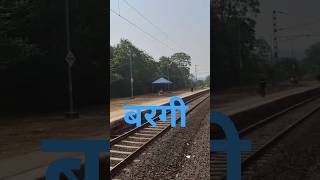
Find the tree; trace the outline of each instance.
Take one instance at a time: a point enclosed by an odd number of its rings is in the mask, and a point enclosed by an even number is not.
[[[167,79],[171,79],[170,77],[171,71],[172,73],[171,69],[171,66],[174,62],[170,60],[170,58],[165,56],[161,56],[159,59],[159,67],[160,75],[166,77]]]
[[[109,61],[110,67],[110,85],[122,79],[124,78],[118,73],[120,71],[117,68],[117,67],[114,62],[113,59],[113,47],[110,47],[110,57]]]
[[[306,50],[306,58],[303,59],[303,70],[307,78],[313,78],[320,76],[320,42],[314,43],[311,47]]]
[[[271,47],[265,39],[257,39],[255,42],[254,48],[254,52],[256,56],[260,58],[261,60],[265,62],[270,61],[271,55],[272,57],[271,50],[272,52]]]
[[[3,110],[8,112],[15,111],[19,112],[26,111],[30,112],[47,111],[66,110],[68,96],[67,64],[65,60],[67,53],[66,43],[65,20],[65,1],[43,0],[0,0],[0,80],[2,84],[0,87],[0,94],[4,96],[0,98],[0,106]],[[106,79],[106,50],[108,47],[105,39],[107,39],[107,25],[100,22],[105,22],[105,15],[107,11],[106,2],[100,1],[93,3],[86,1],[82,1],[70,0],[71,48],[77,59],[73,66],[73,81],[75,102],[75,106],[87,106],[95,104],[106,104],[105,99],[107,92]]]
[[[170,57],[163,56],[159,58],[158,62],[154,60],[152,56],[149,55],[143,51],[134,46],[129,40],[123,39],[114,47],[111,47],[112,54],[111,65],[111,96],[114,97],[129,96],[131,92],[127,89],[130,89],[130,58],[132,58],[133,72],[134,83],[133,83],[135,95],[141,94],[148,93],[152,92],[152,82],[157,79],[161,77],[165,77],[174,83],[171,87],[172,90],[176,89],[187,88],[191,83],[190,78],[190,73],[191,57],[185,53],[178,53],[174,54]]]
[[[176,53],[171,56],[170,59],[170,60],[175,63],[172,65],[174,72],[175,72],[173,77],[171,78],[178,88],[184,88],[190,86],[192,82],[191,83],[190,74],[191,58],[188,54],[181,52],[180,53]]]
[[[212,65],[214,74],[214,83],[216,88],[221,88],[251,83],[256,76],[257,63],[255,62],[257,58],[254,54],[254,48],[256,43],[255,34],[255,20],[251,17],[259,13],[259,0],[241,0],[237,1],[231,0],[211,0],[211,37],[213,57]],[[248,75],[247,72],[254,72]]]
[[[111,63],[112,72],[111,77],[113,78],[111,84],[111,94],[114,96],[126,96],[130,94],[130,91],[127,90],[130,89],[130,58],[132,58],[132,64],[135,94],[140,94],[152,91],[151,90],[151,82],[158,77],[158,65],[151,56],[147,54],[141,50],[137,48],[129,41],[123,38],[117,46],[113,48],[113,57]]]
[[[205,85],[209,87],[210,87],[210,75],[208,75],[205,79]]]
[[[178,67],[182,67],[187,69],[190,70],[191,62],[191,58],[188,54],[181,52],[180,53],[176,53],[171,56],[170,60],[178,65]]]

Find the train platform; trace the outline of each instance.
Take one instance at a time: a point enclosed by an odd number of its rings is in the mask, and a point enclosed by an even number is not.
[[[201,89],[197,89],[192,92],[189,90],[185,90],[169,92],[165,92],[165,93],[161,95],[155,94],[150,94],[138,96],[132,99],[127,97],[128,98],[119,98],[111,99],[110,104],[110,122],[113,122],[118,120],[124,117],[124,116],[127,111],[122,109],[123,106],[131,105],[134,106],[159,106],[168,103],[171,97],[174,96],[178,96],[181,98],[189,96],[209,89],[210,88],[199,88]]]
[[[81,153],[51,153],[37,152],[33,152],[22,156],[13,157],[15,158],[2,159],[0,165],[0,179],[14,180],[23,179],[36,179],[45,176],[45,174],[49,164],[56,160],[60,159],[61,158],[68,158],[72,157],[76,158],[81,157],[82,160],[83,158],[83,154]]]
[[[0,146],[0,179],[16,180],[23,179],[36,179],[36,178],[44,175],[49,164],[58,159],[69,157],[82,158],[84,153],[46,153],[42,151],[41,142],[46,139],[49,140],[80,140],[84,139],[93,140],[100,140],[106,138],[106,134],[109,132],[106,126],[106,106],[100,107],[101,106],[87,109],[80,111],[80,119],[66,119],[64,113],[56,113],[35,115],[31,116],[12,117],[0,118],[0,136],[1,134],[0,143],[4,146]]]
[[[214,111],[222,112],[228,115],[231,115],[242,112],[246,110],[261,106],[284,98],[312,90],[320,87],[320,82],[313,81],[311,82],[302,82],[298,85],[294,86],[287,84],[285,84],[275,89],[270,89],[266,96],[264,97],[259,96],[254,90],[244,89],[236,91],[237,90],[226,92],[213,93],[213,107]]]

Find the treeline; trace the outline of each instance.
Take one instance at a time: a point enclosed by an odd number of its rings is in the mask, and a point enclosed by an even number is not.
[[[318,42],[314,44],[306,50],[306,56],[303,60],[303,61],[298,64],[300,64],[300,68],[305,79],[316,79],[320,81],[320,42]]]
[[[211,0],[211,45],[213,56],[212,54],[213,87],[218,88],[224,88],[257,84],[261,79],[265,79],[270,85],[288,79],[293,76],[297,75],[299,71],[296,59],[288,58],[278,59],[276,60],[272,58],[272,53],[270,45],[263,39],[257,39],[255,33],[255,18],[259,13],[259,0],[245,0],[241,1],[227,0]]]
[[[67,65],[65,58],[67,54],[66,39],[65,1],[47,0],[0,0],[0,80],[1,84],[0,89],[1,98],[0,103],[1,112],[38,112],[67,111],[68,103],[68,82]],[[74,98],[76,107],[89,106],[96,104],[106,104],[107,88],[107,65],[106,56],[108,46],[106,41],[108,32],[106,20],[107,6],[105,1],[96,1],[93,3],[90,1],[84,1],[70,0],[70,17],[71,49],[76,58],[73,68],[73,76]]]
[[[160,88],[167,89],[167,85],[162,85],[162,87],[152,85],[152,82],[162,77],[168,79],[174,83],[170,86],[170,90],[180,89],[190,87],[192,84],[192,75],[190,74],[191,58],[189,55],[183,52],[176,53],[169,57],[163,56],[157,61],[152,57],[143,51],[134,46],[130,41],[123,39],[115,46],[111,46],[110,49],[111,54],[110,61],[110,75],[111,79],[110,83],[111,93],[111,97],[117,97],[130,96],[131,93],[130,88],[130,58],[132,58],[132,66],[134,83],[134,95],[136,95],[154,92]]]
[[[270,70],[269,69],[269,74],[267,74],[270,78],[268,79],[275,79],[278,81],[285,81],[289,79],[294,78],[298,81],[303,80],[319,80],[320,82],[320,42],[316,42],[307,49],[305,53],[305,57],[302,59],[297,59],[293,57],[285,57],[281,58],[271,66],[274,69]]]
[[[293,57],[283,57],[276,59],[272,57],[272,50],[269,44],[263,39],[257,39],[255,33],[255,18],[259,13],[259,0],[242,0],[238,1],[230,0],[211,0],[211,55],[212,73],[213,71],[212,86],[216,89],[220,89],[239,86],[257,85],[260,79],[266,80],[269,85],[276,85],[278,82],[289,81],[293,79],[300,80],[305,78],[310,79],[320,78],[320,43],[315,44],[307,50],[305,59],[299,60]]]
[[[255,23],[254,19],[250,18],[248,14],[255,15],[259,14],[259,1],[257,0],[236,1],[232,0],[211,0],[211,49],[213,53],[211,56],[212,60],[213,73],[212,84],[214,88],[223,88],[249,84],[257,82],[264,72],[264,68],[268,59],[268,55],[270,48],[264,39],[255,39]]]

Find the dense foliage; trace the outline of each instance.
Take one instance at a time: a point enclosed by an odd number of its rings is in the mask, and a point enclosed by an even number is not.
[[[1,112],[34,111],[42,111],[67,110],[68,102],[68,86],[67,65],[65,58],[67,54],[66,45],[66,36],[65,1],[47,0],[0,0],[0,80],[1,84],[0,89],[1,98],[0,103]],[[76,107],[97,104],[105,104],[107,92],[106,55],[107,47],[107,6],[105,1],[94,1],[96,2],[86,1],[70,0],[71,50],[75,55],[77,60],[74,64],[73,71],[74,98]]]
[[[234,86],[252,83],[257,81],[262,72],[262,66],[266,63],[266,58],[260,52],[264,52],[264,48],[269,48],[264,40],[257,40],[255,37],[255,22],[253,18],[259,11],[259,0],[241,0],[237,1],[231,0],[211,0],[211,48],[213,53],[211,57],[212,58],[213,86],[216,88],[221,88]]]
[[[306,57],[303,61],[302,64],[303,72],[306,77],[306,78],[310,78],[315,79],[316,77],[319,81],[320,79],[320,42],[318,42],[314,44],[306,51]]]
[[[163,56],[159,58],[159,61],[155,61],[152,57],[143,51],[134,46],[130,41],[123,39],[114,47],[110,47],[111,56],[110,61],[110,68],[111,66],[110,75],[111,79],[110,83],[111,93],[111,97],[115,97],[130,96],[130,58],[132,58],[132,64],[134,84],[134,95],[149,93],[154,92],[160,88],[167,89],[167,86],[165,85],[161,87],[153,85],[151,83],[161,77],[168,79],[174,83],[170,86],[170,90],[173,90],[190,87],[192,83],[191,80],[190,68],[191,64],[191,57],[185,53],[181,52],[173,54],[171,57],[167,57]]]
[[[268,84],[275,84],[281,81],[286,81],[293,77],[301,75],[298,61],[293,58],[282,58],[276,59],[272,58],[272,51],[270,45],[263,39],[257,39],[255,33],[255,18],[259,12],[259,0],[211,0],[211,31],[212,67],[211,71],[213,72],[212,84],[214,88],[224,88],[247,85],[257,85],[260,79],[265,79]]]

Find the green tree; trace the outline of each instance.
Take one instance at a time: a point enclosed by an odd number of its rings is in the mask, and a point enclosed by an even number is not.
[[[133,83],[135,95],[141,94],[148,93],[152,92],[152,82],[161,77],[169,78],[168,79],[174,83],[171,86],[171,90],[184,88],[188,87],[191,83],[190,77],[190,73],[191,57],[185,53],[176,53],[169,57],[164,56],[160,57],[158,62],[154,60],[151,56],[136,47],[128,40],[122,39],[115,47],[111,47],[112,54],[112,58],[110,63],[111,71],[111,93],[112,97],[125,96],[130,96],[130,58],[132,58],[133,73],[134,83]]]
[[[171,70],[171,66],[174,62],[171,61],[169,57],[163,56],[162,55],[159,59],[159,66],[160,76],[167,77],[165,78],[170,79]]]
[[[208,75],[205,79],[205,85],[209,87],[210,87],[210,75]]]
[[[252,83],[257,75],[256,73],[257,65],[257,56],[255,56],[254,49],[256,43],[255,34],[255,21],[252,17],[259,13],[259,0],[241,0],[237,1],[231,0],[211,0],[211,37],[213,57],[212,60],[214,76],[214,87],[221,88]],[[249,74],[248,72],[253,72]]]
[[[175,83],[177,88],[185,88],[189,86],[191,86],[192,81],[190,75],[191,57],[187,54],[183,52],[178,52],[180,53],[176,53],[171,56],[170,59],[170,60],[175,63],[171,66],[173,71],[174,72],[175,72],[171,79],[173,80],[173,83]]]
[[[317,77],[318,78],[320,78],[320,42],[314,43],[311,47],[306,50],[306,56],[303,60],[303,71],[305,74],[307,78],[311,78],[313,79]]]
[[[118,45],[113,48],[113,57],[111,62],[112,72],[113,73],[110,77],[114,77],[111,86],[111,94],[114,96],[126,96],[130,95],[130,91],[127,90],[130,89],[130,57],[132,60],[132,65],[134,84],[135,94],[140,94],[150,92],[152,87],[152,83],[158,76],[159,68],[158,70],[158,65],[151,56],[142,51],[137,48],[128,40],[122,39]]]
[[[187,69],[190,70],[191,62],[191,58],[188,54],[181,52],[180,53],[176,53],[171,56],[170,60],[178,65],[178,67],[182,67]]]
[[[67,52],[66,44],[65,15],[65,1],[43,0],[0,0],[0,80],[3,84],[0,87],[0,94],[4,96],[0,98],[0,106],[4,112],[17,111],[41,111],[66,110],[68,98],[68,93],[67,64],[65,60]],[[86,106],[94,104],[105,104],[105,100],[107,89],[105,85],[107,80],[106,75],[106,50],[107,28],[105,23],[100,23],[106,21],[106,2],[101,1],[94,3],[87,1],[70,0],[71,48],[77,59],[73,67],[73,79],[75,103],[76,107],[81,106]]]

